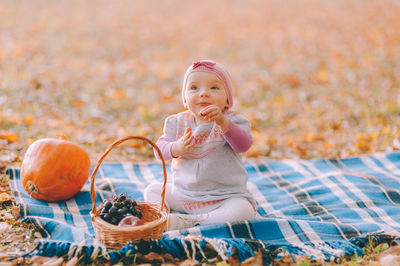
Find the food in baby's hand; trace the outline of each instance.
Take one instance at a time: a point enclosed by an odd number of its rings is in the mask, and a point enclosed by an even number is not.
[[[142,217],[142,213],[136,209],[136,202],[134,199],[130,199],[127,194],[122,194],[122,192],[119,196],[113,195],[112,199],[105,199],[103,202],[103,206],[100,210],[100,217],[104,220],[112,224],[117,225],[121,222],[120,221],[129,216],[137,217],[140,220]]]
[[[127,215],[126,217],[121,220],[118,224],[118,226],[124,227],[125,226],[136,226],[143,225],[144,223],[141,219],[136,216],[131,215]]]

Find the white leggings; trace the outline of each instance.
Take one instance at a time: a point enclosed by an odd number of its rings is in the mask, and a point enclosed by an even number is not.
[[[202,219],[201,224],[215,223],[222,222],[231,222],[254,219],[256,212],[252,205],[247,198],[243,197],[233,197],[223,200],[221,205],[219,207],[208,212],[204,219]],[[161,202],[162,183],[154,183],[145,188],[144,195],[144,200],[148,202]],[[165,198],[166,206],[171,210],[181,212],[186,212],[183,207],[181,202],[171,195],[171,191],[172,185],[167,183]]]

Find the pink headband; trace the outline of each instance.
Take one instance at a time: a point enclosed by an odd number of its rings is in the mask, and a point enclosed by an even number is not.
[[[197,71],[203,71],[210,72],[216,74],[219,79],[223,82],[225,90],[227,95],[228,101],[228,108],[231,108],[233,104],[232,89],[232,82],[229,74],[227,70],[220,64],[211,60],[202,60],[193,63],[187,70],[184,77],[182,88],[182,95],[183,103],[186,104],[185,97],[185,93],[187,80],[190,74]]]

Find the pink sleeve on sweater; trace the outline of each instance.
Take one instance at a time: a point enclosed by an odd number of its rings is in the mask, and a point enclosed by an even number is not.
[[[234,151],[240,153],[245,152],[251,147],[252,143],[252,138],[250,134],[242,128],[231,121],[230,121],[228,129],[224,134],[226,141],[230,144]]]
[[[160,137],[156,143],[156,144],[160,150],[165,161],[167,161],[174,158],[173,157],[171,152],[171,148],[173,141],[172,141],[165,137]],[[155,150],[155,154],[156,158],[161,160],[161,159],[156,151]]]

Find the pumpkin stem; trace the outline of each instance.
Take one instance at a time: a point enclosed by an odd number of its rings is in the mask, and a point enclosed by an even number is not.
[[[27,189],[30,193],[34,193],[39,194],[39,191],[35,185],[32,181],[28,181],[27,184]]]

